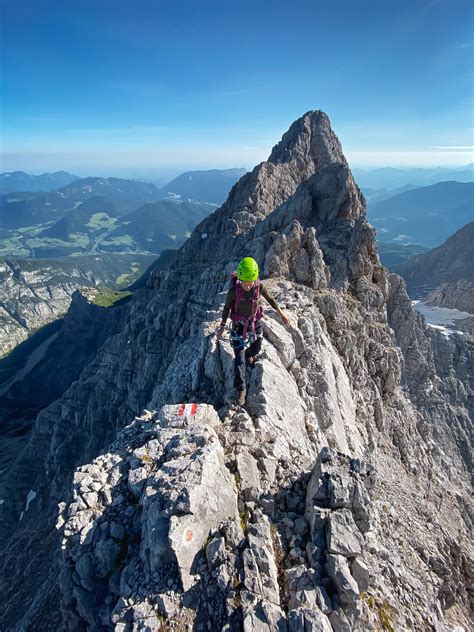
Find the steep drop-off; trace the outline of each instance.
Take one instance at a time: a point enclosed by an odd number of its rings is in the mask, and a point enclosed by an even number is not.
[[[430,292],[430,304],[458,309],[462,311],[474,312],[474,296],[473,292],[474,280],[474,222],[470,222],[460,229],[440,246],[420,255],[413,257],[409,260],[393,268],[396,273],[401,275],[406,281],[409,293],[414,298],[425,298]]]
[[[373,228],[367,223],[364,197],[355,183],[326,113],[314,110],[297,120],[274,148],[268,160],[240,179],[221,208],[199,224],[179,251],[134,294],[124,330],[111,336],[62,397],[39,414],[30,439],[0,482],[1,597],[3,601],[1,629],[88,630],[447,630],[469,625],[469,579],[472,575],[469,529],[470,514],[466,442],[470,431],[468,365],[473,351],[464,345],[462,364],[447,340],[444,357],[434,345],[421,317],[414,313],[401,278],[386,273],[378,259]],[[249,375],[247,405],[240,411],[231,406],[233,358],[228,340],[218,343],[214,335],[231,272],[243,255],[256,257],[266,282],[290,319],[288,330],[269,312],[264,320],[265,341],[261,356]]]
[[[155,257],[151,255],[131,255],[111,254],[57,259],[40,259],[0,258],[0,357],[6,354],[38,329],[61,316],[67,311],[74,291],[83,286],[95,287],[99,285],[114,287],[123,286],[135,280],[152,262]]]

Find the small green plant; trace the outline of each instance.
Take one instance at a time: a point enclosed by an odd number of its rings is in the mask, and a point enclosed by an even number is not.
[[[382,602],[378,601],[371,595],[363,591],[360,596],[361,600],[363,600],[372,611],[376,613],[383,630],[387,632],[395,632],[395,628],[393,622],[393,612],[392,608],[386,599]]]
[[[379,620],[384,630],[388,632],[395,632],[395,629],[393,625],[392,618],[392,609],[389,604],[385,599],[382,605],[378,609],[378,614]]]
[[[140,460],[146,464],[147,465],[152,466],[154,462],[153,458],[147,453],[145,454],[140,456]]]
[[[376,603],[374,597],[365,592],[362,592],[360,596],[361,599],[366,602],[368,607],[372,610],[374,610],[376,606]]]

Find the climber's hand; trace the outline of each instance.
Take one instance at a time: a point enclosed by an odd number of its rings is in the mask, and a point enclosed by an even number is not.
[[[217,339],[220,339],[222,336],[225,330],[225,325],[223,324],[222,323],[216,331],[216,335]]]

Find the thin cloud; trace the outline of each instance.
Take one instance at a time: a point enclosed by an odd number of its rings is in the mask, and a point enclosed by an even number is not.
[[[61,130],[62,132],[75,133],[83,133],[106,134],[117,134],[140,133],[150,133],[167,131],[171,129],[169,126],[125,126],[127,127],[111,128],[69,128],[65,130]]]
[[[62,117],[39,116],[16,116],[14,118],[20,121],[27,122],[52,122],[65,121],[66,119]]]
[[[454,150],[473,151],[474,147],[473,145],[463,145],[461,146],[437,146],[431,147],[431,149],[444,150]]]

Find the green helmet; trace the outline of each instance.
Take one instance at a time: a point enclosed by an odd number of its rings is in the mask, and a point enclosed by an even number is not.
[[[240,262],[237,268],[237,278],[241,281],[247,282],[254,281],[258,279],[258,264],[254,259],[249,257],[244,257]]]

